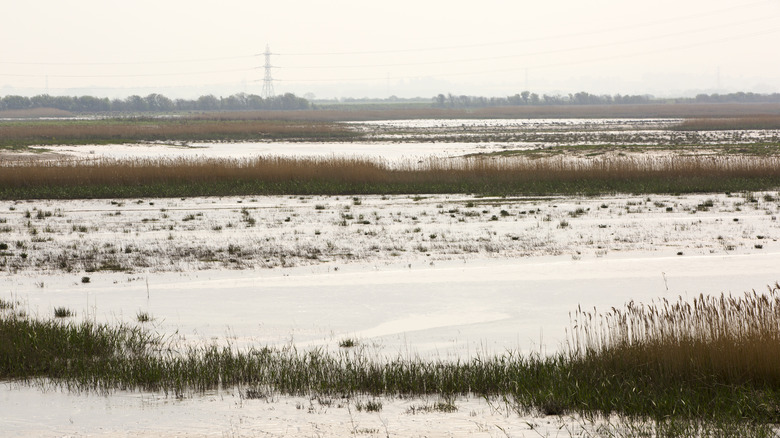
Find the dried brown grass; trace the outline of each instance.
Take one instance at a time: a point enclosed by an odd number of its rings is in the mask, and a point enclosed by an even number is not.
[[[776,284],[763,295],[753,291],[738,297],[725,295],[715,296],[698,296],[690,303],[681,298],[674,304],[665,299],[649,305],[630,303],[623,309],[614,308],[603,314],[578,310],[573,319],[572,352],[577,356],[584,356],[603,361],[603,366],[619,372],[646,372],[651,376],[671,381],[694,377],[716,379],[723,384],[768,386],[777,388],[780,383],[780,311],[780,284]]]
[[[590,159],[576,159],[564,157],[533,159],[514,157],[435,159],[390,163],[380,160],[355,157],[306,157],[298,158],[267,156],[247,159],[112,159],[53,161],[1,162],[0,185],[7,187],[45,185],[150,184],[170,182],[204,183],[231,180],[246,180],[272,182],[289,182],[314,181],[357,184],[457,185],[461,183],[486,181],[492,184],[553,181],[575,184],[590,180],[627,181],[641,179],[671,180],[678,178],[780,178],[780,157],[755,158],[746,156],[712,157],[618,157]]]
[[[78,122],[69,121],[63,122],[50,121],[15,124],[0,124],[0,138],[4,144],[37,144],[67,143],[91,141],[100,142],[188,140],[197,140],[287,138],[313,138],[322,140],[334,137],[352,136],[354,132],[345,126],[324,122],[286,122],[263,120],[199,120],[188,118],[181,119],[118,119]]]
[[[765,129],[780,129],[780,115],[768,114],[753,115],[737,117],[703,118],[687,119],[676,127],[682,130],[695,130],[699,131],[714,130],[742,130]]]
[[[74,115],[67,111],[55,108],[31,108],[33,109],[13,110],[4,110],[0,111],[0,119],[5,118],[30,118],[53,117],[66,117]]]

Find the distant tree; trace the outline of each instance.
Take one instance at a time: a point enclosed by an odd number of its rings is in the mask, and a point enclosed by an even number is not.
[[[148,110],[148,104],[145,99],[140,96],[136,95],[131,95],[125,99],[125,110],[128,111],[143,112]]]
[[[231,95],[226,98],[220,98],[220,107],[225,110],[239,110],[244,108],[240,100],[235,95]]]
[[[40,95],[34,96],[30,98],[30,104],[32,108],[57,108],[57,102],[55,98],[47,94]],[[66,110],[66,108],[60,108]]]
[[[5,96],[2,100],[2,109],[15,110],[26,109],[30,108],[30,99],[26,97],[22,96],[14,95]]]
[[[261,96],[253,94],[247,96],[247,107],[248,109],[257,110],[262,109],[264,104],[264,101]]]
[[[109,111],[111,108],[111,104],[108,98],[101,99],[91,96],[81,96],[73,99],[73,106],[71,110],[81,112],[100,112]]]
[[[219,106],[219,100],[213,95],[206,95],[200,96],[197,100],[197,109],[200,110],[212,111],[220,109]]]
[[[191,100],[183,99],[176,99],[174,102],[174,106],[177,111],[193,111],[197,109],[195,101]]]
[[[175,106],[172,100],[162,95],[156,93],[152,93],[145,97],[146,104],[148,111],[161,112],[168,112],[173,110]]]

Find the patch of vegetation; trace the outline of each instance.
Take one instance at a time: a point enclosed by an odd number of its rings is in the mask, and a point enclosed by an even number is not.
[[[354,350],[329,353],[319,350],[300,351],[293,348],[251,348],[245,351],[211,345],[184,348],[164,342],[160,336],[134,326],[45,321],[4,313],[0,315],[0,379],[46,378],[74,389],[106,391],[121,388],[160,390],[177,394],[190,390],[203,391],[226,385],[243,385],[291,395],[374,396],[437,396],[448,401],[459,395],[500,396],[517,407],[518,411],[530,410],[551,415],[575,413],[654,421],[655,427],[701,428],[703,423],[733,430],[749,428],[765,431],[780,421],[780,327],[780,285],[776,285],[765,294],[749,293],[742,296],[698,297],[692,302],[633,304],[601,314],[578,311],[574,315],[568,350],[548,357],[508,352],[502,355],[455,362],[404,357],[376,360]],[[375,412],[381,410],[381,402],[373,398],[358,409]],[[430,408],[445,411],[450,406]]]
[[[4,168],[0,176],[0,199],[133,198],[150,196],[167,197],[257,195],[413,194],[413,201],[425,200],[423,193],[475,193],[487,195],[589,195],[623,193],[745,192],[775,190],[780,186],[780,158],[758,158],[735,161],[705,157],[683,157],[673,160],[647,158],[640,160],[618,157],[594,161],[558,160],[528,160],[486,161],[479,159],[428,161],[422,169],[411,163],[406,167],[398,168],[368,159],[352,158],[298,158],[262,157],[253,159],[159,160],[104,160],[88,164],[73,162],[52,166],[41,163]],[[257,221],[242,209],[242,220],[250,227]],[[73,232],[90,232],[89,227],[73,225]],[[314,209],[323,210],[327,206],[319,204]]]
[[[780,115],[755,115],[735,117],[690,118],[685,120],[675,127],[677,130],[693,130],[697,131],[708,130],[755,130],[780,129]]]
[[[152,319],[148,312],[143,311],[139,311],[137,314],[136,318],[138,322],[143,323],[149,322]]]
[[[339,347],[344,348],[351,348],[355,347],[359,344],[358,343],[355,339],[351,338],[347,338],[342,340],[339,342]]]
[[[383,406],[382,402],[378,400],[371,400],[364,402],[357,402],[355,405],[358,412],[364,411],[369,412],[380,412]]]
[[[68,317],[73,316],[73,313],[68,309],[64,307],[58,307],[54,308],[54,316],[57,318],[64,318]]]
[[[207,115],[173,118],[134,117],[106,119],[80,120],[28,120],[0,123],[0,148],[17,149],[34,145],[70,145],[93,144],[97,145],[136,142],[240,141],[269,140],[345,141],[362,135],[346,125],[322,121],[293,121],[265,120],[234,114],[234,116]]]

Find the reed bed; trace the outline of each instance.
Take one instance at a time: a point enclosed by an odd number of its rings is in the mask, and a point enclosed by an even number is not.
[[[372,356],[362,349],[297,350],[293,347],[237,349],[212,345],[184,347],[158,335],[130,325],[109,326],[87,322],[43,321],[20,315],[10,303],[0,314],[0,378],[27,381],[42,378],[71,389],[107,392],[117,389],[143,389],[175,394],[237,386],[257,392],[342,397],[362,395],[385,396],[438,396],[449,398],[460,395],[503,397],[520,412],[534,411],[554,415],[576,412],[586,416],[615,414],[628,419],[648,419],[670,427],[697,427],[701,424],[751,425],[760,428],[780,422],[780,373],[776,365],[780,356],[780,285],[776,285],[766,294],[749,293],[742,297],[699,297],[692,302],[662,303],[644,306],[630,303],[623,309],[613,309],[606,314],[577,310],[573,321],[570,351],[547,357],[521,355],[511,351],[499,356],[450,361],[412,357],[385,358]]]
[[[695,375],[716,380],[724,384],[780,388],[780,313],[780,285],[776,284],[767,294],[747,293],[743,297],[723,296],[717,297],[701,295],[689,303],[681,299],[675,304],[665,300],[649,305],[630,303],[623,309],[614,309],[596,318],[598,325],[581,322],[594,320],[594,313],[578,311],[575,318],[572,348],[574,355],[586,357],[620,357],[620,367],[639,367],[660,379],[669,380],[680,380],[685,376]]]
[[[29,118],[52,117],[65,117],[74,116],[71,112],[55,108],[47,108],[37,108],[17,110],[4,110],[0,111],[0,119],[5,118]]]
[[[327,122],[238,119],[232,118],[227,120],[184,118],[129,118],[123,119],[48,121],[35,121],[15,122],[0,124],[0,147],[17,147],[33,145],[68,144],[99,144],[146,141],[223,141],[285,139],[289,140],[302,139],[322,141],[337,139],[342,140],[352,138],[357,134],[346,126]]]
[[[560,194],[649,193],[675,193],[773,190],[780,186],[780,158],[721,157],[622,157],[587,159],[556,157],[541,159],[510,157],[443,159],[390,163],[380,160],[353,157],[295,158],[268,156],[248,159],[101,159],[90,161],[43,162],[13,163],[0,167],[0,199],[43,198],[94,198],[152,196],[162,197],[222,195],[305,195],[467,193],[499,195],[517,194],[538,195]]]
[[[740,296],[699,296],[687,303],[681,296],[677,302],[671,303],[665,299],[648,305],[629,303],[622,309],[614,308],[603,314],[579,310],[573,316],[569,356],[580,378],[604,382],[604,392],[618,390],[629,395],[623,402],[623,412],[636,415],[649,409],[662,412],[681,413],[687,416],[714,419],[723,414],[777,423],[780,418],[780,329],[780,284],[776,284],[763,295],[753,291]]]
[[[675,129],[689,131],[733,130],[755,130],[780,129],[780,115],[774,114],[761,114],[736,117],[719,117],[697,118],[686,119],[675,127]]]

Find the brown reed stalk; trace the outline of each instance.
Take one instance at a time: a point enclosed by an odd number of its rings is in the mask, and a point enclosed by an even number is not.
[[[675,127],[681,130],[701,131],[714,130],[755,130],[780,129],[780,115],[776,114],[757,114],[735,117],[723,117],[697,118],[687,119]]]
[[[422,162],[408,161],[392,164],[382,160],[354,157],[297,157],[264,156],[255,158],[234,159],[228,158],[195,159],[189,158],[162,158],[110,159],[53,161],[1,162],[0,185],[6,187],[58,185],[148,184],[180,181],[205,183],[228,180],[245,180],[274,182],[289,181],[326,181],[359,184],[456,184],[460,182],[490,181],[496,183],[560,181],[575,183],[588,180],[612,180],[616,181],[653,178],[663,180],[684,178],[780,178],[780,158],[723,157],[621,157],[595,159],[575,159],[563,157],[536,159],[513,157],[486,159],[476,157],[457,159],[429,159]]]
[[[696,379],[714,379],[723,384],[746,384],[775,387],[780,385],[780,312],[780,284],[776,284],[763,294],[752,291],[738,297],[722,294],[718,296],[700,295],[689,302],[680,297],[676,303],[665,299],[649,304],[638,304],[631,301],[623,309],[613,308],[604,314],[579,309],[572,317],[573,327],[569,344],[569,353],[575,357],[601,362],[603,367],[613,369],[618,373],[642,370],[653,376],[674,381]]]

